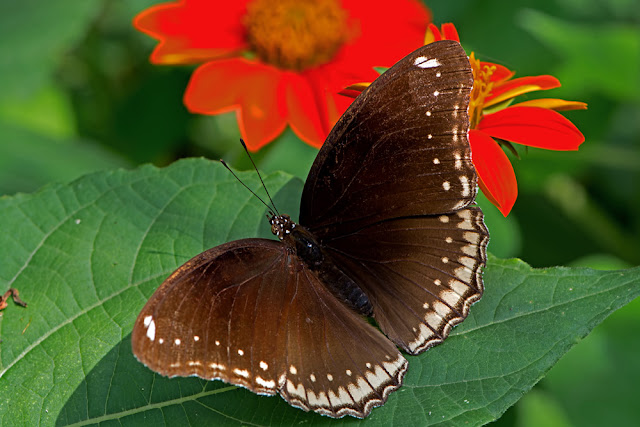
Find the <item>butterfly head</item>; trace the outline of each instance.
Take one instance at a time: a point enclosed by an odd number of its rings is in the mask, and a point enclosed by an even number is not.
[[[286,236],[291,234],[292,230],[296,228],[296,225],[287,214],[283,214],[281,215],[274,215],[269,217],[269,221],[271,225],[271,230],[273,234],[277,236],[279,240],[283,240]]]

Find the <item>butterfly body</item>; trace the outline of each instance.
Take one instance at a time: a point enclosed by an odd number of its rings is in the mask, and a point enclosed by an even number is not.
[[[416,355],[445,340],[452,327],[461,322],[483,291],[481,272],[486,260],[488,236],[481,209],[473,205],[477,180],[466,135],[469,129],[468,106],[473,79],[467,56],[456,42],[440,41],[416,50],[387,71],[356,99],[336,125],[315,160],[303,189],[299,224],[284,215],[271,215],[270,224],[278,240],[246,239],[226,243],[199,254],[169,276],[142,309],[132,332],[133,353],[148,367],[165,376],[190,376],[223,380],[261,394],[279,394],[291,405],[333,417],[366,417],[373,407],[384,404],[390,392],[400,387],[408,364],[398,349]],[[366,316],[374,317],[379,329],[368,322]]]
[[[304,227],[293,222],[288,215],[272,215],[269,221],[272,226],[272,232],[282,241],[285,246],[301,260],[309,270],[313,271],[332,293],[350,307],[362,315],[369,316],[373,315],[373,308],[366,295],[358,285],[350,277],[337,267],[312,233]]]

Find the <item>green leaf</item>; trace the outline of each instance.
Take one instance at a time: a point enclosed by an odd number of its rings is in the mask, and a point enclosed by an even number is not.
[[[89,172],[126,166],[127,162],[100,146],[92,143],[64,138],[58,138],[45,135],[12,123],[0,118],[0,131],[3,141],[0,145],[0,195],[21,192],[33,191],[50,182],[67,182]]]
[[[32,195],[0,198],[0,290],[16,287],[28,305],[27,309],[10,304],[0,319],[0,396],[12,396],[11,400],[0,399],[0,423],[10,425],[81,425],[102,423],[132,425],[217,425],[224,424],[291,425],[303,422],[326,423],[360,422],[350,418],[337,421],[290,407],[280,397],[263,397],[218,381],[207,382],[196,378],[167,379],[154,374],[135,360],[131,352],[130,331],[140,309],[164,278],[185,261],[207,248],[229,240],[270,235],[264,207],[218,164],[198,158],[178,162],[163,170],[148,165],[137,170],[95,173],[67,185],[51,185]],[[491,257],[485,273],[486,294],[472,309],[469,317],[445,343],[409,360],[410,366],[403,388],[392,394],[384,407],[375,409],[367,422],[377,425],[483,424],[500,416],[541,378],[557,360],[608,315],[640,294],[640,268],[611,272],[569,268],[533,269],[519,260],[501,260]],[[265,180],[282,212],[296,213],[303,182],[281,173],[266,175]],[[262,191],[254,172],[238,174],[254,191]]]
[[[50,80],[62,57],[82,36],[102,6],[102,2],[69,0],[44,1],[34,0],[0,1],[0,38],[3,42],[0,46],[0,93],[9,98],[27,98]]]

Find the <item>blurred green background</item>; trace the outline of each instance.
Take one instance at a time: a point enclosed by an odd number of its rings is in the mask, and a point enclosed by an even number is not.
[[[640,264],[640,128],[640,2],[636,0],[541,0],[535,1],[461,0],[427,2],[434,15],[434,23],[455,22],[465,48],[481,59],[501,63],[518,72],[517,76],[552,74],[561,80],[562,88],[530,95],[588,102],[589,110],[565,113],[587,137],[579,152],[554,152],[518,147],[521,160],[512,158],[519,184],[519,196],[512,214],[505,220],[493,206],[481,199],[492,235],[489,251],[500,257],[519,257],[536,267],[562,265],[617,269]],[[162,166],[182,157],[199,156],[224,159],[237,168],[246,169],[250,166],[238,142],[239,134],[233,113],[216,117],[190,115],[182,104],[182,95],[193,67],[152,67],[147,59],[156,42],[131,27],[132,16],[155,2],[148,0],[57,0],[51,3],[38,0],[0,0],[0,196],[34,191],[50,182],[68,182],[88,172],[119,167],[132,168],[147,161]],[[609,318],[555,366],[539,384],[496,423],[501,425],[534,426],[636,425],[640,411],[635,399],[640,381],[640,301],[635,301]],[[263,171],[284,170],[304,179],[316,152],[288,131],[254,157]]]

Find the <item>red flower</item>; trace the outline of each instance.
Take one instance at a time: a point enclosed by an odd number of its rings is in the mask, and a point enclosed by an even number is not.
[[[474,75],[474,84],[469,108],[470,122],[469,141],[471,146],[473,161],[479,177],[479,185],[484,194],[501,212],[505,217],[509,214],[517,197],[517,183],[514,171],[500,144],[512,149],[510,142],[553,150],[576,150],[584,140],[584,136],[571,122],[556,111],[579,109],[586,109],[586,103],[553,99],[538,99],[511,105],[514,97],[537,90],[545,90],[559,87],[560,83],[555,77],[547,75],[517,78],[512,78],[514,73],[502,65],[477,60],[472,52],[470,62]],[[453,24],[443,24],[441,33],[436,26],[431,23],[425,38],[425,44],[445,39],[459,41],[457,32]],[[348,87],[342,94],[354,97],[370,83],[359,83]]]
[[[505,216],[509,214],[517,197],[517,183],[514,171],[506,155],[496,140],[506,145],[512,142],[529,146],[553,150],[576,150],[584,140],[582,133],[567,119],[555,111],[559,110],[586,109],[585,103],[555,99],[539,99],[510,105],[516,96],[538,90],[546,90],[559,87],[560,83],[555,77],[547,75],[517,78],[512,78],[514,73],[501,65],[478,61],[471,52],[470,61],[474,75],[474,84],[469,111],[471,123],[469,138],[473,159],[479,178],[479,185],[485,195]],[[459,41],[459,37],[453,24],[443,24],[442,35],[435,25],[430,25],[425,42],[447,39]]]
[[[430,17],[429,11],[417,1],[401,0],[391,3],[380,0],[318,0],[312,1],[290,0],[237,0],[221,2],[210,0],[182,0],[160,4],[143,11],[134,20],[135,27],[160,41],[151,56],[151,62],[159,64],[202,64],[193,74],[183,100],[190,111],[202,114],[217,114],[235,110],[241,133],[250,149],[257,150],[278,136],[288,124],[301,139],[316,147],[320,147],[334,124],[350,103],[349,99],[339,96],[338,92],[354,81],[373,80],[377,76],[372,66],[382,63],[392,63],[402,58],[421,40]]]

